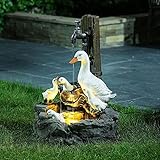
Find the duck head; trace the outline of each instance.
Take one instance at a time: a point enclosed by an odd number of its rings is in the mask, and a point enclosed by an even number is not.
[[[74,88],[73,85],[69,83],[69,81],[65,78],[64,77],[60,77],[58,78],[58,85],[59,85],[59,87],[63,87],[61,88],[62,90],[72,91]],[[63,89],[62,88],[63,88]]]
[[[58,77],[59,79],[58,75],[57,77],[52,79],[52,82],[53,86],[56,85],[58,85]]]
[[[74,56],[69,63],[72,64],[73,64],[79,61],[82,63],[86,63],[89,62],[89,58],[87,53],[85,51],[81,50],[79,51],[77,51]]]
[[[62,85],[66,84],[67,80],[63,77],[59,77],[58,80],[58,85]]]

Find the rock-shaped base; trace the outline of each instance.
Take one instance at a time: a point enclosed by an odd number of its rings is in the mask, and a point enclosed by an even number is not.
[[[55,117],[51,117],[47,116],[46,111],[45,113],[46,105],[36,105],[35,109],[36,111],[36,115],[34,127],[35,131],[39,138],[46,139],[54,143],[62,143],[71,144],[87,142],[91,141],[100,140],[114,139],[116,138],[118,134],[117,133],[118,113],[112,109],[110,108],[106,108],[100,116],[96,119],[91,119],[81,120],[80,122],[69,125],[66,124],[61,122]]]

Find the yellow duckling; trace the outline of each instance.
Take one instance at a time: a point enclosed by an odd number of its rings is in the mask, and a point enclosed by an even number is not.
[[[69,82],[66,78],[62,77],[59,77],[58,80],[58,85],[62,85],[63,87],[63,91],[72,91],[76,88],[78,87],[75,85],[73,85],[70,83]]]
[[[47,104],[52,102],[56,96],[59,92],[58,85],[57,77],[53,79],[52,82],[53,87],[49,89],[48,89],[44,92],[42,93],[44,101],[48,102],[47,103]]]

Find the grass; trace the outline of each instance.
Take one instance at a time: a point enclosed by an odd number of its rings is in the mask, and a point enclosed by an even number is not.
[[[139,110],[132,107],[127,108],[119,105],[111,104],[112,107],[120,112],[119,127],[119,131],[120,137],[117,141],[99,142],[92,144],[85,144],[73,146],[58,146],[47,143],[48,142],[37,141],[36,137],[33,133],[32,125],[34,118],[34,111],[33,106],[42,100],[41,93],[42,89],[15,83],[0,81],[0,160],[6,160],[4,159],[14,160],[41,160],[45,159],[62,160],[94,160],[135,160],[139,159],[146,160],[160,160],[160,132],[158,122],[160,113],[153,113],[153,111],[143,110]]]

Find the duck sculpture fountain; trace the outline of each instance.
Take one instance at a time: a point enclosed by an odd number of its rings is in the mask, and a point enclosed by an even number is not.
[[[79,61],[81,62],[81,65],[78,76],[78,82],[80,85],[84,94],[86,95],[88,99],[90,104],[97,107],[97,109],[102,110],[107,106],[107,102],[111,99],[117,96],[115,95],[117,94],[112,94],[112,92],[102,80],[91,73],[90,68],[90,61],[88,55],[85,51],[81,50],[83,51],[77,51],[72,59],[72,60],[68,63],[73,64]]]
[[[115,138],[117,135],[117,131],[116,129],[117,125],[118,113],[113,110],[113,109],[108,107],[108,101],[113,98],[117,95],[111,91],[103,81],[91,73],[90,68],[90,62],[87,52],[83,51],[77,51],[74,56],[69,63],[73,64],[79,61],[81,64],[80,69],[78,75],[78,83],[75,85],[71,84],[65,77],[59,77],[53,78],[52,83],[53,86],[42,93],[43,97],[43,104],[36,105],[35,109],[36,113],[35,116],[36,118],[34,127],[36,132],[39,137],[53,139],[55,143],[56,138],[60,142],[68,143],[73,144],[74,142],[85,141],[91,139],[96,139]]]
[[[55,97],[59,94],[60,99],[59,101],[65,106],[73,108],[71,110],[77,111],[78,109],[81,113],[82,110],[90,116],[84,116],[87,117],[94,118],[101,114],[103,111],[108,105],[108,101],[116,96],[117,95],[112,93],[112,92],[102,80],[91,73],[90,68],[90,61],[88,55],[84,50],[77,51],[72,59],[72,60],[68,63],[73,64],[79,61],[81,64],[80,69],[78,75],[78,84],[80,85],[72,85],[66,78],[62,77],[57,77],[52,80],[53,87],[49,89],[42,93],[44,100],[48,105],[47,109],[52,109],[55,111],[60,111],[60,106],[58,110],[57,108],[57,104],[55,103],[49,104],[54,101]],[[59,89],[59,85],[60,87],[62,84],[62,90]]]

